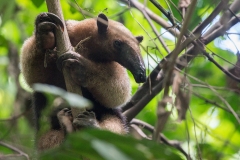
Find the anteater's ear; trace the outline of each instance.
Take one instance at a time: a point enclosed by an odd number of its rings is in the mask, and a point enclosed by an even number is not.
[[[101,14],[98,15],[97,19],[98,33],[102,34],[107,32],[108,24],[108,18],[105,16],[107,15],[105,15],[101,13]]]
[[[139,43],[141,43],[143,39],[143,36],[136,36],[135,38],[137,39]]]

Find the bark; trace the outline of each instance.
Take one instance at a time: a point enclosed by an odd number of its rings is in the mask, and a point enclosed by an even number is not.
[[[62,30],[57,30],[56,33],[56,45],[58,53],[58,56],[70,51],[73,52],[73,48],[71,45],[69,37],[67,31],[65,23],[64,24],[64,32],[60,31]],[[67,90],[69,92],[76,93],[74,94],[82,95],[81,89],[80,87],[76,87],[77,83],[76,85],[71,78],[70,74],[63,68],[63,73]],[[56,15],[64,22],[63,14],[62,11],[61,7],[60,2],[59,0],[46,0],[48,11],[55,14]],[[73,107],[71,108],[72,112],[74,118],[75,117],[84,110],[82,109],[74,107]]]

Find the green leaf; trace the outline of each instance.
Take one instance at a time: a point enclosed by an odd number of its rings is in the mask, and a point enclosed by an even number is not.
[[[95,140],[93,141],[92,142],[92,147],[103,157],[105,158],[103,159],[110,160],[114,159],[123,160],[130,160],[130,158],[125,155],[125,154],[118,150],[115,146],[110,143],[100,140]],[[112,154],[109,154],[110,153]]]
[[[158,144],[152,141],[146,140],[138,140],[131,137],[118,135],[107,131],[99,130],[89,129],[83,131],[74,133],[69,135],[63,144],[58,148],[53,149],[46,152],[40,155],[40,159],[44,160],[49,158],[54,159],[58,159],[64,156],[71,154],[72,157],[67,157],[72,160],[83,156],[92,160],[99,160],[103,159],[112,160],[119,160],[123,159],[128,160],[126,159],[133,160],[160,160],[169,159],[180,160],[182,159],[174,148],[171,148],[163,144]]]
[[[1,14],[0,25],[2,25],[7,21],[13,17],[13,14],[15,14],[14,9],[15,11],[16,4],[14,0],[10,0],[6,1],[0,1],[0,12]],[[2,14],[3,13],[5,14]]]
[[[83,108],[89,108],[93,105],[92,104],[90,101],[83,97],[79,95],[72,93],[67,92],[61,88],[50,85],[36,83],[36,84],[33,85],[33,89],[36,91],[47,93],[49,93],[53,95],[59,96],[63,98],[68,102],[70,106],[74,107]]]
[[[44,0],[32,0],[33,4],[38,8],[43,4]]]

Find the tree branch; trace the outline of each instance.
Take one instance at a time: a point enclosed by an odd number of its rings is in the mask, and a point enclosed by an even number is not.
[[[175,22],[173,17],[171,13],[167,12],[156,0],[151,0],[149,1],[153,3],[151,4],[154,4],[156,8],[158,8],[169,20],[172,24],[172,26],[175,26]]]
[[[229,113],[232,113],[230,110],[220,105],[215,101],[210,100],[204,97],[196,92],[191,91],[192,94],[197,97],[204,100],[204,102],[211,104],[217,107],[218,108],[219,108]],[[240,117],[239,113],[238,115],[237,113],[238,117]]]
[[[129,118],[128,119],[129,121],[137,115],[145,106],[154,97],[163,89],[163,79],[164,75],[160,72],[162,67],[165,62],[169,57],[171,53],[170,54],[166,56],[166,58],[162,60],[150,74],[148,78],[148,81],[144,83],[134,95],[129,102],[124,105],[123,107],[124,115]],[[176,67],[182,70],[187,66],[181,64],[188,64],[199,52],[198,48],[192,45],[192,46],[188,48],[186,52],[180,57],[179,57],[177,62]],[[227,24],[223,25],[219,29],[215,30],[215,34],[212,36],[203,37],[203,45],[204,43],[206,45],[219,36],[222,35],[223,31],[227,30],[234,25],[240,20],[234,16],[229,22],[231,25]],[[181,52],[184,48],[194,40],[188,38],[182,43],[181,43],[179,51]],[[193,39],[198,39],[200,35],[195,35],[198,37],[195,37],[194,32],[191,36],[196,38]],[[209,18],[205,20],[209,21],[215,17],[213,16]],[[197,28],[194,31],[196,32],[202,30]],[[220,8],[217,8],[217,11],[220,12]],[[205,28],[204,27],[200,25],[200,26],[197,27]],[[150,83],[152,88],[148,87]],[[207,25],[204,21],[202,24]],[[215,16],[217,12],[214,12]],[[187,42],[185,41],[189,41],[189,43]]]
[[[186,152],[185,152],[181,146],[179,141],[173,140],[168,140],[164,135],[160,133],[160,137],[159,135],[161,141],[165,144],[169,146],[173,147],[177,149],[189,160],[191,160],[190,154],[189,156]],[[154,131],[154,127],[151,125],[145,122],[138,119],[134,119],[129,123],[132,124],[133,124],[148,130],[149,132],[153,133]],[[143,134],[140,130],[139,132],[139,127],[137,130],[138,130],[137,133],[138,131],[143,137],[147,135]],[[136,129],[135,127],[134,129]]]
[[[142,86],[132,98],[124,107],[123,105],[123,110],[125,111],[130,108],[140,99],[146,94],[144,93],[151,93],[151,90],[153,90],[149,87],[151,83],[151,87],[152,86],[156,85],[160,80],[160,78],[156,79],[160,72],[162,68],[161,69],[162,65],[166,62],[164,61],[170,57],[168,56],[172,54],[171,53],[164,58],[154,69],[150,74],[147,81]],[[190,35],[188,39],[186,39],[180,46],[183,48],[180,48],[181,51],[189,45],[191,40],[192,41],[200,37],[202,31],[217,15],[223,8],[225,3],[222,3],[222,0],[220,3],[213,12],[212,12],[208,18],[203,21],[200,25],[195,28],[193,34]],[[187,51],[184,55],[179,58],[179,66],[177,63],[177,67],[181,69],[183,69],[184,64],[183,66],[181,63],[182,62],[186,64],[194,57],[196,56],[198,51],[192,47],[191,48],[187,50]],[[139,5],[138,2],[133,2]],[[161,23],[156,22],[161,25]],[[207,42],[207,38],[205,41]],[[212,38],[211,41],[213,40]]]
[[[205,36],[212,34],[217,29],[223,25],[229,24],[228,23],[230,19],[231,19],[233,15],[232,14],[229,10],[226,10],[221,17],[219,21],[212,26],[204,35]],[[237,13],[239,10],[240,2],[239,0],[235,0],[230,6],[229,8],[233,13]],[[229,1],[230,0],[222,0],[222,2],[225,7],[224,9],[227,9],[228,7],[228,5],[227,5]],[[224,4],[225,2],[225,6]],[[231,25],[230,23],[229,25]]]
[[[173,28],[175,26],[172,26],[163,19],[142,4],[136,0],[130,0],[131,4],[130,2],[131,6],[132,6],[136,8],[141,11],[145,9],[146,12],[150,18],[167,30],[174,36],[178,36],[179,35],[179,31]],[[129,2],[129,0],[119,0],[122,2],[126,4],[130,3]]]
[[[20,154],[20,156],[22,156],[26,157],[27,160],[29,160],[29,158],[28,154],[25,153],[19,149],[13,146],[8,144],[1,141],[0,140],[0,145],[1,145],[10,149]]]
[[[142,13],[147,20],[155,34],[157,38],[162,45],[165,50],[166,50],[169,55],[170,51],[168,47],[162,38],[158,33],[157,29],[156,28],[149,17],[146,11],[144,10],[146,9],[140,11],[142,12]]]
[[[61,7],[60,2],[59,0],[46,0],[47,5],[48,9],[49,12],[53,13],[59,17],[62,21],[64,25],[64,30],[63,34],[62,31],[58,30],[56,30],[56,45],[58,52],[58,56],[65,53],[66,52],[73,52],[73,48],[71,45],[64,20],[62,11]],[[68,71],[63,68],[63,73],[67,90],[69,92],[75,93],[79,95],[82,95],[81,89],[80,87],[76,87],[76,85],[71,78],[71,77]],[[73,116],[74,117],[76,117],[79,113],[83,111],[84,110],[77,108],[73,107],[71,108]]]
[[[209,54],[210,53],[208,53],[200,46],[197,45],[199,44],[195,42],[194,42],[197,47],[198,46],[199,49],[203,54],[203,55],[207,57],[210,62],[211,62],[216,66],[224,73],[231,78],[238,82],[240,82],[240,78],[238,77],[237,77],[231,73],[215,61]],[[200,43],[199,40],[198,42]]]

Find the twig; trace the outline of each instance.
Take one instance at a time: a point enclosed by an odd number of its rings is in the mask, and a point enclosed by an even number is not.
[[[239,125],[240,123],[240,119],[238,115],[233,109],[227,101],[220,95],[219,94],[215,89],[210,86],[209,87],[219,98],[228,108],[236,119]]]
[[[169,58],[169,62],[166,67],[167,68],[166,75],[165,79],[163,80],[165,81],[164,84],[165,87],[164,92],[164,96],[167,96],[169,91],[169,85],[171,85],[167,82],[171,82],[171,78],[173,73],[173,71],[176,61],[177,58],[180,53],[180,51],[179,50],[182,39],[187,30],[192,14],[195,8],[196,2],[198,1],[194,0],[191,3],[190,7],[187,12],[185,20],[181,29],[179,37],[178,37],[176,46],[175,50],[174,50]]]
[[[204,35],[205,36],[212,34],[214,31],[215,33],[215,30],[224,25],[226,26],[227,24],[232,25],[230,24],[229,23],[230,18],[231,20],[232,14],[229,10],[227,10],[223,13],[223,14],[218,22],[213,25]],[[239,5],[240,5],[240,1],[239,0],[235,0],[230,6],[230,8],[229,6],[230,10],[234,12],[235,13],[236,13],[240,10]],[[229,2],[229,0],[222,0],[222,3],[226,3],[225,5],[226,9],[227,9],[228,5],[227,5]]]
[[[240,33],[236,33],[226,32],[227,35],[233,34],[236,35],[240,35]]]
[[[155,34],[158,39],[162,45],[165,50],[166,50],[169,55],[170,51],[163,39],[162,40],[161,36],[158,35],[158,32],[156,28],[150,19],[146,11],[144,10],[140,11],[142,12],[144,16],[147,20]]]
[[[80,12],[84,18],[85,20],[86,18],[86,16],[84,14],[82,9],[78,4],[76,0],[74,0],[74,1],[78,8]]]
[[[25,110],[25,111],[17,115],[15,115],[9,118],[5,119],[0,119],[0,121],[13,121],[19,118],[25,114],[25,113],[29,111],[30,110]]]
[[[210,50],[208,47],[207,49],[211,51],[211,54],[215,56],[228,63],[234,66],[235,67],[240,69],[240,67],[233,63],[224,58]],[[239,53],[240,53],[240,52],[239,51]]]
[[[151,37],[149,33],[142,25],[133,15],[131,11],[130,12],[132,17],[144,31],[146,33],[150,39],[154,44],[156,48],[159,52],[161,55],[161,52],[158,46],[157,44],[156,46],[155,40]],[[129,7],[130,9],[130,6]]]
[[[195,137],[197,145],[197,150],[198,150],[197,154],[198,154],[200,160],[202,160],[201,151],[198,140],[196,132],[197,132],[196,129],[196,123],[193,117],[191,110],[191,108],[189,108],[189,112],[192,119],[194,125],[193,125]]]
[[[210,86],[217,90],[224,90],[228,91],[237,92],[237,90],[235,89],[230,88],[226,87]],[[210,88],[206,85],[198,84],[191,84],[193,88],[194,87],[206,88]]]
[[[161,64],[163,64],[165,60],[164,58],[155,68],[150,74],[148,79],[151,80],[151,86],[152,86],[151,90],[151,94],[148,92],[149,88],[149,81],[145,82],[141,87],[134,95],[129,102],[124,105],[123,107],[124,113],[127,117],[129,116],[128,120],[130,120],[137,115],[152,98],[162,90],[163,84],[162,86],[163,75],[159,74],[161,69]],[[199,52],[197,48],[193,46],[192,46],[187,49],[187,50],[183,56],[179,57],[179,62],[189,63]],[[209,43],[216,38],[221,35],[222,31],[220,30],[216,30],[216,34],[213,35],[209,37],[203,37],[204,41],[203,40],[204,45]],[[231,25],[235,25],[239,20],[235,17],[233,17],[230,22],[231,22]],[[186,67],[178,63],[176,68],[182,69]],[[228,30],[230,27],[228,24],[227,27],[222,27],[224,31]],[[214,19],[214,16],[210,17]],[[168,58],[169,54],[166,58],[167,60]]]
[[[142,4],[136,0],[130,0],[132,6],[136,8],[141,11],[141,10],[145,8],[146,11],[149,17],[153,20],[159,24],[164,28],[170,32],[173,36],[177,36],[179,35],[179,31],[174,29],[173,27],[175,26],[172,26],[168,23],[162,18],[158,16],[158,15],[154,13],[149,9]],[[126,4],[130,3],[129,2],[128,0],[119,0],[122,2]]]
[[[164,78],[164,89],[163,102],[168,96],[169,92],[171,83],[172,83],[172,79],[174,67],[178,56],[180,54],[179,47],[180,49],[180,44],[185,33],[186,33],[191,17],[196,5],[197,0],[193,0],[190,7],[187,12],[185,22],[184,20],[183,26],[181,29],[180,34],[177,40],[176,48],[174,50],[171,54],[169,58],[169,60],[164,66],[165,77]],[[160,121],[158,116],[158,120],[156,125],[155,128],[156,133],[154,133],[154,137],[158,136],[161,130],[161,127],[165,125],[160,125],[160,122],[161,124],[163,120]],[[160,106],[159,104],[158,109],[158,110],[162,109],[166,107],[167,103],[162,103],[162,105]],[[163,107],[161,108],[159,107]],[[161,117],[163,117],[162,115]]]
[[[232,40],[228,34],[226,34],[226,35],[231,42],[234,46],[237,51],[238,54],[239,52],[239,50],[237,46],[233,40]],[[237,65],[237,67],[238,67],[238,66]]]
[[[95,15],[90,12],[87,11],[82,9],[83,8],[79,8],[77,4],[71,1],[68,1],[68,4],[73,8],[80,12],[82,14],[89,17],[94,17]]]
[[[131,126],[131,129],[133,129],[137,132],[138,136],[139,136],[145,139],[151,140],[152,139],[148,137],[137,125],[133,124],[129,125]]]
[[[227,136],[228,137],[227,141],[226,139],[222,146],[221,149],[219,145],[219,152],[218,150],[219,154],[218,154],[216,159],[220,159],[222,156],[223,155],[219,153],[223,153],[223,151],[225,148],[225,147],[229,145],[229,140],[231,140],[235,134],[237,131],[238,133],[238,127],[235,127],[235,129],[232,133]]]
[[[26,157],[27,159],[28,160],[29,160],[29,158],[28,154],[27,154],[19,149],[9,144],[5,143],[1,141],[0,142],[1,145],[6,147],[18,153],[22,156]]]
[[[131,124],[135,124],[141,127],[142,128],[143,128],[147,130],[152,133],[153,133],[154,129],[155,128],[151,125],[141,120],[137,119],[134,118],[130,123]]]
[[[212,58],[204,49],[202,49],[204,48],[197,44],[201,43],[201,42],[197,40],[198,43],[194,42],[193,42],[203,54],[204,55],[208,58],[208,60],[212,62],[214,64],[228,76],[233,79],[237,81],[238,82],[240,82],[240,78],[238,77],[237,77],[225,69]]]
[[[228,140],[228,137],[224,138],[221,136],[217,136],[219,135],[215,133],[217,132],[212,131],[212,129],[208,126],[204,124],[200,121],[196,119],[194,119],[196,126],[200,129],[198,130],[203,130],[207,133],[212,137],[215,139],[224,143],[225,142]],[[239,151],[239,147],[237,145],[230,142],[229,141],[229,146],[233,148],[232,149],[236,150],[236,152]]]
[[[190,75],[187,76],[193,79],[198,82],[199,82],[208,86],[210,90],[211,89],[219,98],[219,100],[220,98],[222,102],[225,103],[225,104],[231,112],[236,119],[239,124],[240,124],[240,119],[238,115],[233,109],[227,101],[220,95],[218,93],[214,88],[206,83],[205,83],[198,79]]]
[[[201,24],[194,29],[193,30],[193,34],[196,36],[200,35],[204,29],[205,27],[206,29],[207,24],[208,26],[210,22],[224,9],[225,9],[229,2],[229,0],[222,0],[213,11]]]
[[[175,22],[173,17],[171,13],[167,12],[158,2],[154,0],[150,0],[150,2],[152,2],[155,6],[157,8],[167,17],[172,24],[172,26],[175,26]]]
[[[173,147],[177,149],[189,160],[191,160],[190,154],[189,156],[182,148],[180,144],[181,143],[175,140],[168,140],[163,134],[159,134],[161,135],[159,136],[161,141],[165,144],[169,146]],[[145,129],[146,129],[152,133],[154,132],[154,127],[151,125],[145,122],[138,119],[133,119],[130,123],[130,124],[134,124],[144,128]]]
[[[190,92],[197,97],[202,99],[207,103],[209,103],[225,111],[229,113],[232,113],[230,110],[220,105],[216,102],[208,99],[202,96],[196,92],[192,91]],[[239,117],[240,117],[239,113],[238,116]]]

